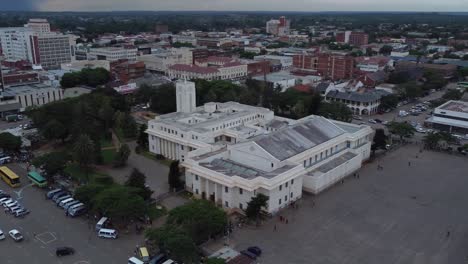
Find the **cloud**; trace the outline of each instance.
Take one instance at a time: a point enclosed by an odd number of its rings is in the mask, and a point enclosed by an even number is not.
[[[381,11],[468,11],[468,1],[464,0],[431,1],[423,0],[394,0],[390,1],[362,0],[330,0],[326,1],[320,0],[18,0],[12,0],[12,2],[21,2],[28,6],[32,5],[40,11],[104,11],[127,10],[152,10],[156,11],[161,10],[235,10],[256,11],[260,10],[271,11]],[[1,1],[11,1],[9,0],[0,0]],[[17,6],[20,4],[13,4]]]

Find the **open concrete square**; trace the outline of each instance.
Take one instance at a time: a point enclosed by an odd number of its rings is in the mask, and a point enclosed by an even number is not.
[[[278,215],[258,228],[246,227],[236,228],[228,243],[240,251],[251,245],[261,246],[263,253],[259,263],[299,264],[303,263],[326,264],[398,264],[423,264],[468,263],[468,211],[466,207],[468,200],[468,158],[448,154],[424,151],[420,154],[418,146],[406,146],[388,154],[382,158],[364,166],[356,177],[352,175],[343,182],[332,187],[327,191],[317,196],[305,195],[296,209],[291,208],[279,213],[288,220],[281,222]]]

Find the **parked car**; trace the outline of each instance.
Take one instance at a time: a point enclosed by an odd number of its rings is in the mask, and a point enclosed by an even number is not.
[[[5,236],[2,230],[0,230],[0,240],[4,240],[5,238]]]
[[[369,119],[368,122],[373,124],[377,124],[377,122],[373,119]]]
[[[252,259],[252,260],[256,260],[257,257],[258,256],[253,253],[247,250],[244,250],[240,252],[242,254]]]
[[[256,246],[252,246],[246,249],[248,250],[248,251],[254,254],[258,257],[262,254],[262,250],[258,247]]]
[[[61,256],[72,255],[76,252],[75,251],[73,248],[69,247],[58,247],[56,250],[56,256],[60,257]]]
[[[21,209],[23,210],[16,211],[12,214],[16,217],[23,217],[28,214],[30,213],[30,211],[25,209]]]
[[[18,230],[14,229],[13,229],[9,231],[9,234],[11,238],[17,242],[21,241],[22,239],[23,241],[23,237],[22,235]]]

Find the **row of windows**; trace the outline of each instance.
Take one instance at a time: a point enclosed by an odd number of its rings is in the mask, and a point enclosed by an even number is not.
[[[286,194],[284,197],[284,202],[287,202],[288,198],[288,197]],[[282,199],[280,197],[279,199],[279,205],[283,204],[282,203]],[[293,192],[290,193],[290,198],[294,197],[293,196]]]
[[[221,126],[216,127],[212,128],[212,131],[216,131],[227,128],[240,124],[243,122],[246,122],[254,120],[260,116],[261,115],[256,115],[258,116],[253,116],[241,119],[241,120],[234,121],[226,124],[224,124]]]
[[[279,191],[281,191],[283,186],[282,184],[280,185],[279,186]],[[286,182],[285,184],[285,188],[287,188],[289,183],[290,182]],[[290,184],[293,185],[294,183],[294,179],[292,179]]]
[[[303,165],[304,167],[308,167],[316,163],[321,161],[326,158],[332,155],[337,152],[338,152],[338,145],[336,145],[336,146],[326,150],[324,153],[323,150],[320,154],[316,154],[314,158],[312,157],[303,161]]]

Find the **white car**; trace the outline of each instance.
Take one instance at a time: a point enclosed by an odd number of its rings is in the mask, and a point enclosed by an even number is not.
[[[4,240],[5,238],[5,236],[2,230],[0,230],[0,240]]]
[[[23,237],[22,235],[18,230],[14,229],[12,230],[10,230],[9,233],[10,237],[17,242],[21,241],[22,239],[23,241]]]

